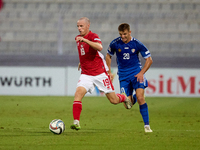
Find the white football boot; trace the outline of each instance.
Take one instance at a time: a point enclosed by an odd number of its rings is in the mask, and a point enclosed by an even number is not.
[[[150,126],[149,125],[145,125],[144,128],[144,129],[146,133],[150,132],[154,132],[150,129]]]

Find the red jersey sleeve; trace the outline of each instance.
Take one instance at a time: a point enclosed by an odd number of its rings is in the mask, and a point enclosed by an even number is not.
[[[92,37],[94,39],[91,39],[91,41],[100,43],[101,44],[102,44],[101,40],[97,34],[95,32]]]

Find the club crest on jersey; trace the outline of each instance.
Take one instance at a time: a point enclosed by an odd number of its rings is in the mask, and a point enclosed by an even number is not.
[[[118,52],[121,52],[121,49],[118,49]]]
[[[135,51],[135,49],[130,50],[132,51],[133,54]]]

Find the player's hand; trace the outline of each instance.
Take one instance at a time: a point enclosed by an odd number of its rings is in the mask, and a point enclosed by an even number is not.
[[[113,83],[114,75],[111,73],[109,73],[110,78]]]
[[[83,42],[84,38],[80,36],[78,36],[77,38],[76,36],[76,40],[75,38],[76,42],[81,41],[79,42]]]
[[[138,73],[138,74],[134,76],[138,79],[136,80],[140,82],[140,83],[144,82],[144,77],[142,73]]]

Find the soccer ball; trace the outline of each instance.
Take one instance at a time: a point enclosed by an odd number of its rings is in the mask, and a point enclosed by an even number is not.
[[[49,129],[52,133],[56,134],[60,134],[64,132],[65,128],[65,126],[64,122],[60,119],[55,119],[51,121],[49,125]]]

